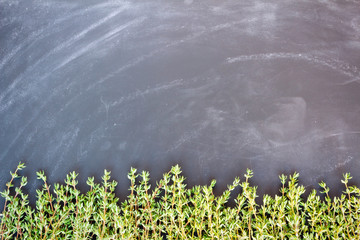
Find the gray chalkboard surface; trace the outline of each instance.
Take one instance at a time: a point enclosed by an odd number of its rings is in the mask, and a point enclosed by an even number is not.
[[[277,191],[279,182],[277,174],[298,171],[304,184],[314,186],[321,180],[326,180],[330,186],[339,186],[341,174],[350,171],[354,176],[354,181],[360,183],[360,39],[360,1],[311,0],[246,0],[124,1],[120,0],[102,1],[42,1],[0,0],[0,185],[4,186],[8,176],[20,160],[26,160],[30,181],[29,192],[38,186],[34,171],[44,169],[52,182],[62,180],[68,171],[77,170],[83,179],[92,175],[100,176],[105,168],[111,170],[115,179],[121,181],[119,191],[126,193],[128,186],[126,175],[131,166],[150,171],[152,178],[157,179],[174,164],[179,163],[188,179],[190,185],[207,183],[215,177],[219,184],[218,190],[222,190],[237,176],[243,174],[246,168],[253,168],[255,175],[253,183],[261,185],[260,192]]]

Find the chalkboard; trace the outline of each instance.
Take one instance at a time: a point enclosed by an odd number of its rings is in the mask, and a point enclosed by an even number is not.
[[[360,1],[315,0],[309,1],[250,0],[120,1],[30,1],[0,0],[0,184],[2,189],[9,177],[8,173],[21,161],[26,161],[30,183],[29,191],[33,192],[38,185],[34,171],[44,169],[52,182],[61,181],[69,171],[76,170],[82,179],[92,175],[101,176],[104,168],[111,170],[114,178],[121,182],[119,191],[126,194],[128,183],[126,175],[131,166],[150,171],[153,180],[159,179],[171,166],[178,163],[182,167],[189,185],[209,183],[209,179],[217,179],[219,192],[236,177],[243,174],[246,168],[254,169],[254,184],[260,184],[260,193],[278,190],[278,174],[300,171],[301,181],[308,186],[316,186],[317,182],[325,180],[332,186],[339,186],[342,173],[350,171],[359,184],[360,129]]]

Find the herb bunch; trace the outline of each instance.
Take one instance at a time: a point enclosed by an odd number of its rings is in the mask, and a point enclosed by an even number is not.
[[[6,189],[0,193],[5,202],[3,211],[0,217],[0,239],[360,239],[360,190],[355,186],[347,186],[352,177],[347,173],[342,181],[346,191],[339,197],[329,198],[329,189],[324,182],[320,183],[325,199],[321,199],[316,190],[312,191],[305,200],[302,196],[305,192],[305,187],[298,184],[298,173],[289,176],[281,175],[280,180],[282,184],[279,195],[271,196],[265,194],[261,205],[256,204],[257,188],[248,183],[253,174],[252,170],[247,170],[242,183],[238,177],[220,196],[215,196],[213,192],[216,181],[212,181],[209,186],[198,186],[187,188],[179,166],[172,167],[157,184],[153,190],[149,183],[149,173],[144,171],[139,174],[133,167],[128,175],[130,182],[129,194],[125,201],[120,203],[114,192],[117,182],[110,180],[110,172],[105,170],[101,184],[96,184],[93,177],[87,180],[90,190],[83,195],[77,187],[77,175],[74,171],[67,175],[64,184],[49,185],[43,171],[37,172],[37,178],[44,182],[42,188],[36,191],[37,199],[35,208],[30,207],[28,197],[22,190],[27,183],[27,178],[18,174],[26,166],[21,162],[14,172],[10,172],[12,178],[6,185]],[[237,187],[241,188],[240,194],[235,198],[235,207],[226,206],[232,192]],[[19,185],[14,187],[15,178],[20,178]]]

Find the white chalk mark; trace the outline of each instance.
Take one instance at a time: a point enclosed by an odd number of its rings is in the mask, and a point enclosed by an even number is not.
[[[116,35],[122,31],[123,30],[131,26],[131,25],[135,25],[140,23],[144,21],[146,19],[145,17],[141,17],[134,20],[120,26],[110,31],[103,36],[99,38],[85,46],[81,48],[72,54],[56,67],[51,73],[63,67],[75,59],[88,52],[92,49],[96,47],[100,43],[107,39]]]
[[[193,139],[199,136],[203,129],[204,130],[207,126],[208,128],[209,123],[208,121],[204,121],[197,129],[190,130],[192,131],[187,132],[180,137],[166,152],[167,153],[169,153],[177,149],[182,145],[187,142],[189,142]]]
[[[238,21],[236,22],[228,23],[216,25],[209,30],[205,30],[189,36],[184,39],[180,40],[170,43],[163,47],[155,50],[145,55],[139,57],[127,64],[120,68],[114,72],[109,74],[105,77],[97,82],[90,85],[86,90],[86,92],[92,89],[98,85],[106,81],[115,76],[121,72],[135,66],[139,63],[167,49],[167,48],[176,46],[183,43],[197,38],[203,35],[218,31],[223,29],[230,28],[237,24],[243,21]],[[69,100],[64,108],[74,101],[84,93],[80,92],[76,96]],[[158,91],[154,88],[153,90],[143,93],[144,94],[150,93],[156,91]],[[0,113],[3,109],[7,106],[0,106]],[[52,95],[53,96],[57,94],[57,91],[54,91]],[[143,21],[143,18],[138,19],[139,22]],[[166,85],[159,88],[163,89],[166,88]],[[15,140],[20,136],[19,133]],[[129,96],[129,100],[133,99]],[[118,103],[113,103],[116,105]],[[0,100],[1,102],[1,95]],[[66,84],[66,82],[63,83]]]
[[[262,148],[266,151],[268,151],[274,149],[287,147],[294,144],[299,145],[311,144],[314,142],[316,142],[329,138],[337,137],[347,135],[356,134],[360,134],[360,131],[352,131],[342,132],[326,133],[318,132],[318,131],[311,134],[298,139],[296,140],[298,141],[292,141],[286,142],[279,144],[272,144],[265,148]]]
[[[103,105],[104,105],[106,112],[106,121],[108,124],[108,117],[110,105],[103,100],[103,96],[101,96],[100,100]]]
[[[45,108],[49,100],[50,99],[55,96],[59,94],[63,89],[60,86],[52,92],[52,93],[47,99],[43,101],[43,103],[39,108],[39,109],[28,122],[23,128],[23,129],[19,131],[19,132],[12,142],[9,147],[0,157],[0,161],[6,156],[9,150],[16,142],[18,138],[22,135],[25,130],[36,118],[42,110],[44,108]],[[124,29],[123,26],[123,25],[116,29]],[[0,108],[0,111],[4,109],[2,108]],[[142,17],[140,20],[143,19]],[[138,22],[137,20],[136,22]],[[113,32],[112,30],[111,32]]]
[[[99,44],[103,42],[109,38],[113,37],[120,33],[123,30],[133,25],[135,25],[139,24],[145,20],[147,18],[143,17],[140,17],[136,19],[120,26],[113,29],[101,37],[91,42],[87,45],[74,52],[51,71],[50,71],[45,75],[41,77],[38,81],[40,81],[47,78],[48,77],[53,74],[53,72],[57,71],[72,61],[76,59],[82,55],[87,53],[98,46]]]
[[[81,143],[77,150],[77,162],[81,162],[83,158],[87,155],[88,151],[86,150],[84,150],[84,143]]]
[[[358,83],[360,83],[360,77],[356,77],[358,78],[354,78],[339,84],[337,85],[342,85],[342,86],[357,82]]]
[[[335,71],[353,79],[347,82],[339,84],[344,85],[353,82],[358,82],[360,77],[359,71],[356,66],[352,66],[347,63],[337,59],[329,58],[329,59],[305,53],[297,53],[277,52],[274,53],[265,53],[249,55],[243,55],[235,57],[227,58],[227,63],[233,63],[251,61],[264,61],[278,59],[288,59],[301,60],[315,64],[319,64],[319,65],[327,67]]]
[[[351,162],[353,161],[351,160],[355,159],[351,156],[346,156],[348,157],[344,160],[340,162],[339,162],[332,167],[331,167],[326,170],[322,172],[324,173],[328,173],[333,172],[333,171],[345,166],[346,165]]]
[[[73,36],[69,39],[55,48],[47,54],[47,56],[55,53],[74,44],[76,42],[84,38],[88,33],[97,28],[108,21],[113,18],[126,9],[126,7],[122,7],[111,13],[110,14],[94,23],[82,31]]]
[[[113,18],[126,9],[126,7],[124,6],[111,13],[105,17],[99,20],[88,27],[74,36],[73,36],[63,43],[56,47],[39,59],[28,68],[27,67],[26,71],[16,78],[12,83],[0,96],[0,102],[14,89],[15,89],[17,85],[21,82],[22,82],[23,77],[27,75],[28,72],[32,72],[32,71],[49,57],[57,53],[63,49],[71,46],[78,41],[82,39],[90,32],[108,21],[112,18]],[[7,108],[8,108],[12,101],[9,101],[8,103],[0,106],[0,111],[2,111]]]
[[[236,22],[221,24],[215,26],[207,30],[200,31],[194,34],[192,34],[180,40],[174,41],[165,45],[165,46],[154,50],[133,60],[126,64],[122,66],[113,72],[108,74],[97,82],[91,85],[87,88],[87,91],[106,81],[127,70],[152,57],[155,55],[164,51],[171,47],[174,47],[187,42],[195,39],[205,34],[209,34],[214,32],[233,27],[233,26],[242,22],[243,21],[236,21]]]
[[[198,137],[204,129],[212,125],[215,129],[216,128],[218,124],[224,120],[224,119],[221,115],[225,112],[212,108],[208,108],[207,110],[206,108],[206,113],[207,119],[201,123],[199,127],[183,134],[166,152],[167,153],[171,152],[177,149],[182,145],[188,142],[192,142],[193,139]]]
[[[346,132],[342,132],[329,134],[325,136],[326,138],[339,136],[351,134],[360,134],[360,131],[348,131]]]
[[[156,86],[152,88],[147,89],[142,91],[138,90],[126,96],[121,97],[120,99],[114,102],[109,106],[113,107],[122,104],[122,103],[135,100],[141,97],[143,98],[147,96],[148,95],[155,94],[155,93],[170,89],[183,84],[183,79],[179,79],[170,82],[166,84],[159,84]]]
[[[43,38],[47,35],[51,34],[50,33],[44,34],[49,30],[56,29],[56,27],[55,26],[60,24],[67,20],[77,16],[79,15],[83,15],[88,12],[106,7],[116,6],[119,7],[119,5],[114,6],[114,4],[112,3],[102,3],[84,9],[80,9],[70,14],[66,14],[66,16],[62,18],[57,19],[53,22],[47,26],[41,29],[39,29],[31,33],[29,36],[22,40],[22,42],[16,47],[11,50],[10,53],[5,56],[0,63],[0,72],[6,64],[17,54],[21,51],[23,51],[25,47],[27,48],[40,39],[40,37]]]

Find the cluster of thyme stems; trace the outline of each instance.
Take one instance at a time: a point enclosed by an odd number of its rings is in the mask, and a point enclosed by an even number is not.
[[[261,205],[256,203],[256,188],[248,183],[253,174],[252,170],[247,170],[242,183],[238,177],[220,196],[214,195],[213,191],[216,181],[212,181],[209,186],[198,186],[187,188],[179,166],[172,167],[157,184],[153,189],[150,188],[148,172],[144,171],[139,174],[133,167],[128,175],[130,182],[130,192],[125,201],[120,203],[114,192],[117,182],[110,180],[110,172],[105,170],[101,184],[95,183],[93,177],[86,180],[90,190],[83,195],[77,187],[77,175],[74,171],[67,175],[64,184],[49,185],[43,171],[37,172],[38,179],[43,180],[43,187],[36,191],[37,196],[36,207],[32,208],[29,204],[28,195],[24,194],[23,189],[27,183],[27,178],[18,174],[26,166],[21,162],[14,173],[10,172],[12,178],[6,185],[6,189],[0,193],[5,202],[3,211],[0,217],[0,239],[360,239],[360,189],[354,186],[348,186],[348,182],[351,178],[350,174],[345,174],[342,182],[345,186],[345,192],[339,197],[329,198],[329,189],[323,181],[320,184],[324,198],[320,197],[314,189],[305,200],[301,197],[305,192],[305,187],[298,184],[298,173],[289,176],[281,175],[280,180],[282,184],[279,194],[272,197],[265,194]],[[242,189],[235,199],[235,205],[231,207],[227,206],[231,193],[237,186]],[[16,178],[20,179],[18,186],[13,186]]]

